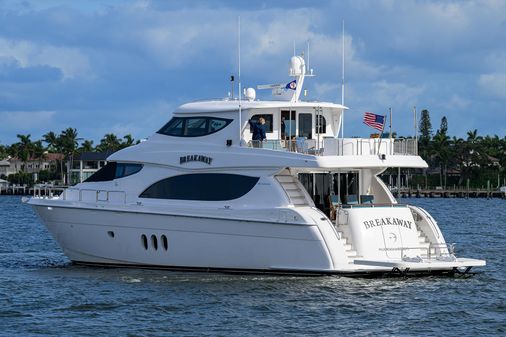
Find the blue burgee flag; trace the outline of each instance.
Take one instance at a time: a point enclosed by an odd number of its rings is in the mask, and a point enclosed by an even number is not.
[[[296,80],[294,80],[290,82],[286,85],[285,89],[287,89],[296,90],[297,84],[296,85]]]

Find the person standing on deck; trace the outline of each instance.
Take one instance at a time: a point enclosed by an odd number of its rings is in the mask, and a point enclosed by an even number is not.
[[[262,117],[260,117],[257,123],[253,123],[250,118],[249,122],[250,126],[252,127],[253,134],[252,138],[253,142],[253,147],[261,147],[261,143],[266,139],[266,132],[265,119]]]
[[[286,139],[286,132],[285,117],[282,117],[281,120],[281,139],[284,140]]]

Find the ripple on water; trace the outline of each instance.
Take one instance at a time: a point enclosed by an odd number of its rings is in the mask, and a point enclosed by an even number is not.
[[[0,335],[81,335],[85,336],[108,335],[145,336],[170,334],[185,336],[204,335],[243,335],[247,336],[300,335],[328,336],[337,335],[426,335],[430,336],[453,335],[505,335],[506,309],[506,253],[506,204],[504,200],[454,199],[413,199],[409,201],[425,208],[436,218],[449,242],[457,242],[458,254],[489,260],[484,273],[465,279],[435,277],[400,279],[357,279],[334,277],[286,277],[259,275],[234,275],[172,272],[149,270],[94,268],[71,265],[28,206],[15,197],[0,197]]]

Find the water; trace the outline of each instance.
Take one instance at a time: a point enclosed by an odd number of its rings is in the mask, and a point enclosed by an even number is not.
[[[101,335],[140,336],[175,335],[180,336],[210,335],[233,336],[313,335],[317,336],[376,335],[410,336],[415,335],[452,336],[506,335],[506,201],[478,199],[410,199],[409,202],[425,208],[438,220],[448,242],[457,242],[457,255],[486,259],[488,264],[483,273],[467,279],[436,277],[397,279],[354,279],[338,277],[306,277],[240,276],[206,273],[184,273],[144,270],[91,268],[71,265],[30,208],[20,202],[20,197],[2,196],[0,200],[0,335],[96,336]]]

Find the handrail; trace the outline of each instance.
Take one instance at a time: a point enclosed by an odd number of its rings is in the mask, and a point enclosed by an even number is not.
[[[68,196],[67,195],[67,191],[78,191],[78,201],[81,202],[83,201],[83,192],[91,192],[95,194],[95,198],[94,202],[110,202],[110,194],[113,193],[118,193],[122,194],[123,198],[123,204],[126,204],[126,191],[116,190],[92,189],[69,188],[68,188],[64,191],[63,196],[63,200],[67,200]],[[101,192],[105,192],[105,199],[99,199],[99,196]]]
[[[392,207],[390,208],[399,207],[406,207],[410,206],[406,204],[392,203],[377,203],[373,204],[367,203],[364,203],[360,204],[341,204],[337,206],[340,208],[353,208],[355,207],[360,208],[371,207],[369,208],[380,207]]]
[[[409,208],[414,211],[423,216],[423,219],[427,219],[426,220],[430,227],[432,227],[432,228],[436,235],[437,239],[439,239],[440,238],[442,234],[440,232],[439,227],[435,224],[431,215],[426,211],[422,208],[416,206],[410,205],[408,205]]]
[[[257,140],[250,140],[247,145],[250,147],[301,153],[326,156],[333,155],[341,156],[344,155],[374,155],[379,153],[389,155],[418,155],[417,144],[416,139],[383,139],[380,145],[380,138],[347,138],[347,139],[328,137],[323,137],[320,141],[313,139],[303,139],[303,138],[284,140],[278,139],[268,139],[263,141]]]
[[[434,244],[430,243],[428,247],[402,247],[382,248],[378,248],[379,251],[401,251],[401,259],[403,256],[404,250],[427,250],[427,258],[432,260],[432,251],[434,248],[434,254],[436,257],[446,256],[450,256],[454,255],[455,247],[454,243],[451,244],[441,243]],[[435,250],[439,248],[439,255]],[[446,253],[443,252],[444,249],[446,249]]]

